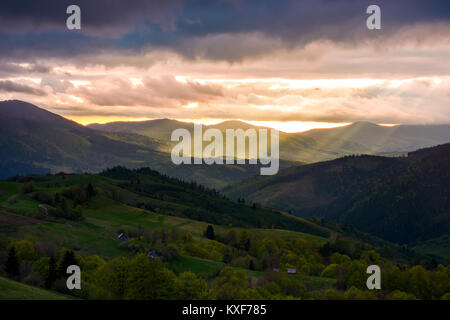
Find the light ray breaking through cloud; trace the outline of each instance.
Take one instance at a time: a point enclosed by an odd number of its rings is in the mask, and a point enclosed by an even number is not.
[[[239,1],[230,3],[219,1],[172,1],[159,4],[139,1],[124,7],[120,1],[108,9],[108,15],[100,15],[104,2],[77,1],[86,17],[81,32],[70,32],[64,28],[64,0],[53,6],[24,6],[19,8],[16,3],[4,0],[0,6],[0,100],[19,99],[31,102],[81,123],[168,118],[209,123],[230,119],[264,124],[292,132],[311,127],[336,126],[360,120],[386,124],[413,123],[450,123],[450,7],[446,1],[379,1],[383,12],[383,29],[379,32],[369,32],[365,26],[365,1],[285,1]]]

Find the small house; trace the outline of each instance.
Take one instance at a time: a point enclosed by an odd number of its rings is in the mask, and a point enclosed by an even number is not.
[[[147,257],[150,259],[154,259],[157,258],[157,255],[155,251],[152,250],[147,253]]]
[[[287,271],[288,274],[296,274],[297,273],[295,268],[288,268]]]
[[[120,233],[118,236],[118,240],[122,242],[127,241],[127,237],[124,233]]]

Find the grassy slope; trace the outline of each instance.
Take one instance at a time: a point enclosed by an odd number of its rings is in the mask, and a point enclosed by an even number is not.
[[[193,257],[183,256],[177,261],[173,261],[169,264],[169,268],[173,270],[177,274],[187,271],[191,271],[201,275],[205,275],[210,276],[215,274],[225,266],[225,264],[221,263]],[[324,290],[332,288],[337,280],[333,279],[299,274],[290,276],[310,285],[314,290]],[[235,267],[235,269],[241,270],[245,272],[247,276],[256,280],[260,278],[265,274],[261,271],[254,271]]]
[[[21,283],[8,279],[0,277],[0,300],[61,300],[74,299],[68,296],[49,291]]]
[[[146,210],[136,208],[119,203],[100,195],[93,199],[83,212],[86,219],[82,222],[69,221],[59,222],[29,221],[24,216],[26,212],[37,207],[38,202],[23,196],[19,201],[12,205],[5,202],[0,203],[0,216],[12,218],[22,223],[12,225],[0,221],[0,232],[6,232],[15,237],[20,238],[31,236],[59,246],[74,249],[87,254],[95,254],[107,259],[131,254],[120,247],[120,243],[116,240],[118,228],[141,226],[145,230],[169,230],[173,228],[191,232],[195,238],[210,241],[203,237],[203,233],[209,223],[178,217],[159,214]],[[169,267],[177,273],[185,271],[192,271],[200,274],[211,275],[220,270],[225,264],[194,257],[182,256],[180,260],[172,262]],[[287,230],[273,229],[259,229],[252,228],[246,229],[252,236],[260,238],[267,237],[274,239],[278,238],[289,239],[303,238],[318,245],[322,245],[326,242],[325,238],[309,234]],[[310,283],[312,287],[318,289],[331,287],[334,281],[329,279],[303,276],[303,280]],[[222,236],[232,228],[226,226],[214,225],[215,233]],[[258,278],[262,276],[264,272],[258,272],[242,269],[251,277]],[[80,183],[84,182],[82,177],[74,176],[75,180]],[[7,187],[14,191],[19,190],[10,183]],[[54,191],[58,191],[58,188],[50,188]]]
[[[193,219],[207,221],[211,223],[247,227],[262,227],[271,228],[275,227],[316,234],[320,236],[328,236],[330,231],[317,225],[304,220],[286,216],[267,209],[252,210],[250,205],[239,204],[223,199],[220,195],[212,196],[204,192],[183,187],[179,182],[168,179],[157,174],[133,173],[148,187],[141,192],[136,190],[136,184],[128,185],[126,180],[121,180],[99,175],[80,175],[48,176],[33,177],[37,189],[49,192],[59,192],[66,186],[92,184],[102,189],[106,196],[110,196],[113,190],[120,190],[120,202],[130,204],[135,207],[143,203],[150,204],[152,208],[159,208],[165,214],[190,217],[190,214],[196,215],[193,211],[200,210],[202,217]],[[12,205],[17,209],[30,210],[28,204],[21,200],[20,204],[25,208],[17,208],[18,204]],[[113,202],[108,199],[106,204],[98,204],[102,206],[109,205]],[[3,203],[3,207],[10,207],[9,203]]]
[[[417,245],[413,249],[417,252],[422,254],[426,254],[438,257],[439,261],[441,261],[447,264],[450,264],[450,235],[445,235],[438,238],[431,239]]]

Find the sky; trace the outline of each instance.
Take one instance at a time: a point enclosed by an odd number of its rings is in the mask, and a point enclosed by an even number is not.
[[[358,121],[369,121],[382,124],[450,124],[450,1],[427,0],[386,0],[376,1],[354,0],[194,0],[190,1],[106,0],[89,1],[63,0],[1,0],[0,5],[0,100],[17,99],[27,101],[83,124],[98,122],[168,118],[205,123],[212,123],[230,119],[271,126],[286,131],[295,132],[317,127],[331,127]],[[81,7],[81,30],[68,30],[66,26],[66,8],[73,3]],[[376,3],[381,9],[381,30],[370,30],[366,27],[367,7]]]

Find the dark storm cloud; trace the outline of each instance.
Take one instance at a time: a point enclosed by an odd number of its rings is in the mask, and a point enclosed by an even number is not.
[[[181,1],[151,1],[91,0],[75,1],[71,0],[21,1],[1,0],[0,5],[0,56],[13,55],[25,57],[30,55],[62,57],[111,51],[139,52],[159,48],[174,50],[188,58],[202,58],[233,61],[271,51],[271,45],[266,38],[271,39],[283,49],[306,44],[314,40],[329,40],[346,45],[354,45],[374,36],[389,36],[401,27],[418,23],[450,21],[450,2],[446,0],[440,1],[418,0],[383,0],[375,1],[382,8],[382,30],[375,33],[365,28],[366,8],[374,1],[358,0],[251,0],[245,1],[203,0]],[[66,9],[69,4],[79,4],[82,14],[82,31],[65,30]],[[250,44],[246,43],[249,34],[258,34],[261,38],[254,39]]]
[[[42,90],[38,88],[34,88],[30,86],[18,83],[8,80],[0,80],[0,91],[9,92],[22,93],[39,96],[43,96],[47,94]]]
[[[162,1],[134,0],[127,1],[119,0],[18,0],[2,0],[0,3],[0,29],[19,30],[25,30],[31,28],[35,30],[41,30],[47,28],[57,28],[64,29],[67,16],[66,11],[67,7],[71,5],[77,5],[81,8],[83,23],[84,26],[91,31],[98,29],[113,30],[119,27],[132,27],[134,22],[142,19],[146,19],[155,23],[168,26],[175,16],[181,5],[181,0],[166,0]]]

